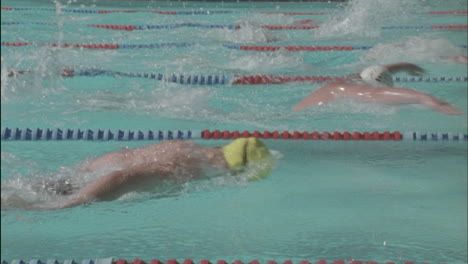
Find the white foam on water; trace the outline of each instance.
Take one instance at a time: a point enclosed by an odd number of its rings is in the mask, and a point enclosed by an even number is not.
[[[54,47],[43,47],[35,49],[32,53],[26,55],[22,53],[13,53],[8,56],[8,60],[2,57],[1,76],[1,98],[2,102],[10,101],[15,98],[24,98],[24,96],[45,96],[51,93],[57,93],[68,90],[63,82],[62,72],[66,65],[67,57],[72,56],[79,57],[79,53],[70,49],[66,50]],[[8,76],[10,72],[19,72],[24,71],[22,74],[18,73],[13,76]]]
[[[206,33],[206,37],[213,40],[221,42],[236,43],[260,43],[273,42],[283,40],[287,37],[283,34],[278,33],[274,33],[268,30],[261,28],[260,25],[254,24],[248,22],[244,22],[240,24],[240,28],[235,30],[231,29],[213,29]]]
[[[394,42],[384,43],[380,43],[371,48],[365,55],[361,57],[361,61],[368,63],[369,62],[376,62],[383,63],[399,61],[413,61],[428,62],[426,61],[437,63],[442,61],[441,56],[450,56],[462,54],[466,54],[466,50],[463,49],[450,42],[449,40],[441,38],[432,39],[426,37],[414,36],[412,37],[404,38]]]
[[[21,208],[27,204],[40,204],[44,203],[60,205],[66,203],[71,196],[71,192],[75,193],[80,189],[104,175],[120,168],[108,166],[92,172],[83,172],[78,169],[86,165],[88,161],[68,166],[62,166],[55,170],[49,171],[42,165],[32,160],[23,158],[19,158],[12,154],[7,152],[2,152],[1,157],[2,167],[2,175],[7,175],[6,178],[2,178],[1,185],[1,191],[2,207],[9,208]],[[54,192],[67,189],[67,184],[73,187],[67,195],[63,193],[56,193]]]
[[[108,91],[99,91],[89,94],[80,94],[75,97],[75,104],[67,113],[83,111],[126,111],[141,114],[146,114],[181,119],[191,120],[199,116],[208,115],[216,111],[209,105],[208,101],[212,96],[212,91],[206,87],[186,89],[181,88],[179,84],[166,83],[159,87],[149,90],[134,88],[132,92],[122,94]]]
[[[353,0],[348,3],[344,10],[333,13],[325,22],[321,24],[319,28],[314,31],[314,38],[348,38],[353,37],[376,38],[380,36],[381,32],[381,27],[396,24],[403,23],[409,19],[413,10],[417,10],[422,1],[394,0],[390,1],[386,0]]]
[[[271,52],[267,53],[263,52],[259,53],[251,53],[248,55],[241,56],[223,65],[226,70],[237,70],[249,72],[270,72],[279,69],[295,69],[302,70],[305,68],[312,68],[311,64],[306,64],[303,58],[300,54],[296,53],[279,51],[275,52]]]
[[[236,22],[240,24],[245,23],[247,23],[246,22],[251,24],[262,25],[293,25],[296,20],[293,16],[282,14],[270,14],[256,13],[252,13],[238,21]]]

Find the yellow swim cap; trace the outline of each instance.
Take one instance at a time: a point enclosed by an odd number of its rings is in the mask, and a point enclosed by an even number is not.
[[[251,180],[258,180],[266,178],[269,174],[272,168],[271,160],[271,155],[267,147],[259,140],[255,138],[251,137],[252,138],[240,138],[235,140],[226,146],[222,147],[223,154],[226,161],[229,167],[234,170],[239,171],[243,169],[247,164],[253,166],[255,172],[253,176],[248,178]]]

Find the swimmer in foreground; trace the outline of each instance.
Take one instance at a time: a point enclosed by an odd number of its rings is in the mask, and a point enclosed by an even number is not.
[[[421,76],[425,71],[417,65],[409,63],[397,63],[380,66],[372,66],[365,69],[360,73],[352,74],[344,78],[332,81],[314,91],[293,107],[293,111],[301,110],[312,106],[323,105],[335,100],[348,98],[355,99],[359,101],[393,105],[402,104],[421,104],[434,110],[445,114],[454,115],[464,114],[463,112],[455,107],[428,94],[410,89],[393,87],[392,73],[405,72],[413,76]]]
[[[198,179],[211,172],[230,172],[234,175],[248,168],[249,180],[259,180],[267,177],[272,169],[272,157],[267,147],[259,140],[255,138],[239,138],[227,145],[220,147],[205,147],[190,141],[172,140],[133,149],[109,153],[99,157],[80,170],[82,172],[90,172],[102,170],[103,168],[116,167],[117,169],[99,178],[81,189],[70,195],[68,200],[61,204],[31,204],[14,195],[2,201],[2,207],[13,207],[34,210],[62,209],[98,201],[109,201],[117,199],[127,193],[149,191],[164,183],[170,183],[179,184]]]

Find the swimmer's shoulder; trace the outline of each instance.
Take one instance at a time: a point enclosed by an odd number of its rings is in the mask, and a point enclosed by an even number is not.
[[[139,148],[137,149],[152,150],[170,150],[174,151],[178,150],[182,150],[199,146],[199,145],[194,142],[190,140],[186,140],[176,139],[174,140],[168,140],[145,146]]]

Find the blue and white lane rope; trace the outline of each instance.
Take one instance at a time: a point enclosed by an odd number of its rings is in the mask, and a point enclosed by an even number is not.
[[[139,78],[155,79],[156,80],[169,82],[182,84],[203,85],[216,85],[220,84],[223,85],[227,84],[231,84],[232,76],[228,74],[222,75],[195,75],[173,74],[152,73],[136,72],[126,72],[112,71],[100,69],[86,69],[84,70],[79,70],[74,72],[74,75],[92,77],[101,75],[110,76],[117,76]]]
[[[316,132],[311,133],[295,131],[291,133],[286,131],[282,132],[274,131],[272,132],[266,131],[262,133],[257,131],[251,132],[245,131],[241,133],[237,131],[232,132],[215,130],[211,132],[207,130],[134,130],[126,129],[122,130],[118,129],[71,129],[49,128],[41,129],[37,128],[33,129],[27,128],[22,129],[18,128],[10,128],[6,127],[1,129],[1,141],[39,141],[46,140],[63,141],[74,140],[97,141],[157,141],[179,139],[183,140],[198,139],[230,139],[240,137],[274,138],[281,139],[315,139],[338,140],[394,140],[417,141],[456,141],[460,142],[468,140],[468,133],[462,133],[424,132],[407,132],[401,133],[397,131],[392,133],[386,132],[381,133],[377,132],[370,133],[366,132],[362,133],[336,132],[331,133],[325,132],[320,133]],[[350,135],[345,138],[345,134]]]
[[[253,85],[276,84],[282,84],[292,82],[316,82],[321,83],[341,78],[340,76],[303,76],[269,75],[243,75],[221,74],[216,75],[208,74],[204,75],[166,74],[150,72],[124,72],[101,69],[92,68],[90,69],[63,69],[62,76],[67,77],[81,76],[90,77],[101,76],[141,78],[151,79],[181,84],[196,85]],[[441,76],[439,77],[393,77],[393,82],[426,82],[430,83],[466,82],[468,81],[468,77],[455,77]],[[33,72],[30,70],[25,71],[10,71],[8,74],[9,77],[17,76]]]
[[[112,258],[102,258],[100,259],[84,259],[79,262],[76,261],[72,259],[67,259],[62,262],[58,260],[54,259],[50,259],[46,261],[42,261],[37,259],[33,259],[28,262],[23,261],[25,260],[18,259],[12,260],[9,262],[3,259],[1,264],[111,264],[115,263]]]
[[[205,75],[170,74],[139,72],[123,72],[100,69],[82,69],[74,72],[75,75],[91,77],[102,75],[109,76],[117,76],[152,79],[169,82],[181,84],[204,85],[233,84],[234,79],[242,78],[244,76],[233,76],[232,74],[214,75],[209,74]],[[468,82],[468,77],[443,77],[393,77],[393,82]],[[248,83],[252,85],[257,83]]]
[[[153,140],[160,140],[158,141],[177,139],[201,139],[201,130],[136,130],[102,129],[63,129],[55,128],[37,129],[1,128],[1,140],[31,141],[50,140],[77,140],[100,141],[109,141],[113,140],[122,141]]]

